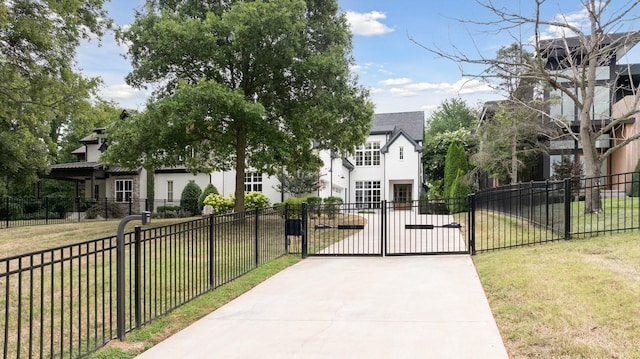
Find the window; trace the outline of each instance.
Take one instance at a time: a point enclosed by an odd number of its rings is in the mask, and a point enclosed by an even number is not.
[[[356,161],[356,166],[376,166],[380,165],[380,142],[367,142],[366,144],[356,149],[355,157]]]
[[[93,197],[95,200],[99,200],[100,194],[100,189],[99,185],[94,185],[94,193]]]
[[[247,172],[246,174],[245,172],[245,181],[244,179],[245,187],[245,192],[262,192],[262,173],[251,172]]]
[[[167,181],[167,201],[169,202],[173,202],[174,190],[174,185],[173,181]]]
[[[116,202],[128,202],[132,197],[132,180],[116,180],[115,182],[116,192],[115,190],[116,198]]]
[[[400,146],[402,147],[399,147],[399,159],[402,160],[404,159],[404,147]]]
[[[361,204],[365,204],[370,208],[377,208],[381,199],[380,181],[356,181],[356,189],[355,193],[356,199],[356,203]],[[361,208],[364,206],[358,206]]]

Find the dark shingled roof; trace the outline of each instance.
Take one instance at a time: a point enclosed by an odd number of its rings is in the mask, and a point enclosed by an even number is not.
[[[66,169],[98,169],[102,168],[103,165],[97,162],[70,162],[72,163],[67,163],[53,164],[51,167],[52,170],[59,169],[59,170]]]
[[[421,142],[424,140],[425,124],[425,116],[423,111],[416,111],[414,112],[407,112],[393,113],[377,114],[374,116],[373,125],[371,130],[371,134],[393,133],[398,130],[401,129],[416,142]]]

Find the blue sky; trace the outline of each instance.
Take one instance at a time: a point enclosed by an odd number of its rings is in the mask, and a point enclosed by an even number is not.
[[[427,115],[446,99],[459,97],[475,108],[485,101],[501,98],[485,84],[472,78],[462,78],[459,64],[436,56],[412,42],[410,38],[428,47],[439,47],[451,52],[455,47],[471,57],[483,56],[492,58],[498,49],[513,42],[513,36],[527,38],[531,36],[530,29],[522,28],[510,34],[505,31],[494,33],[486,32],[488,28],[458,21],[458,19],[481,21],[492,19],[491,14],[473,0],[418,1],[414,0],[338,0],[341,9],[345,12],[353,33],[353,54],[357,65],[352,69],[358,76],[360,84],[369,88],[377,113],[412,111],[425,111]],[[101,97],[115,102],[124,108],[143,109],[148,95],[148,91],[135,89],[126,85],[124,78],[132,70],[129,61],[123,57],[126,47],[116,43],[111,32],[102,39],[102,45],[98,47],[95,41],[82,45],[78,52],[78,66],[85,75],[102,77],[104,84],[100,91]],[[549,1],[542,15],[548,18],[562,16],[572,22],[579,23],[585,19],[578,0]],[[106,7],[117,26],[125,26],[134,20],[134,10],[143,4],[144,0],[112,0]],[[493,0],[495,5],[508,7],[531,15],[532,0]],[[615,8],[626,4],[627,0],[614,0],[610,7]],[[464,71],[476,73],[482,69],[464,65]],[[624,24],[618,31],[629,31],[628,24]],[[549,28],[542,30],[553,36],[554,29]]]

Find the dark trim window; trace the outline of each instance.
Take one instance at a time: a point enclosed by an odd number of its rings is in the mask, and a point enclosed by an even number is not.
[[[404,159],[404,147],[400,146],[399,149],[399,159],[402,160]]]
[[[357,148],[355,154],[356,166],[376,166],[380,165],[380,142],[367,142],[367,143]]]
[[[116,202],[129,202],[132,197],[133,192],[132,187],[133,189],[133,180],[115,180],[115,188]]]
[[[174,194],[174,183],[172,180],[168,180],[170,181],[167,181],[167,201],[169,202],[173,202]]]
[[[263,178],[262,173],[250,172],[245,173],[245,181],[244,179],[245,186],[245,192],[262,192]]]

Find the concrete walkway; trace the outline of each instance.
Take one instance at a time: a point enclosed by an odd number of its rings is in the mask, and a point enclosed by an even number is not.
[[[140,358],[368,358],[508,358],[507,354],[470,256],[464,255],[451,256],[430,256],[370,258],[336,257],[309,258],[283,271],[216,311],[142,354]]]

